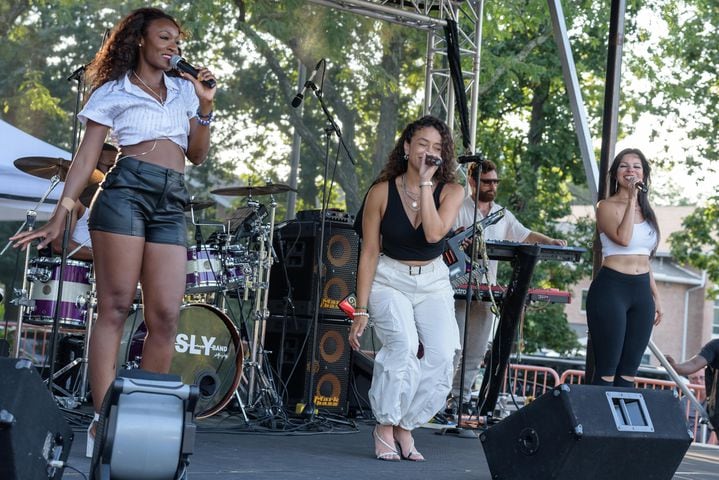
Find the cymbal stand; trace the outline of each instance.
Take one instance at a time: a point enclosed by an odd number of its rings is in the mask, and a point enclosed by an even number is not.
[[[29,264],[29,259],[30,249],[28,245],[25,249],[25,255],[22,279],[22,288],[13,290],[14,297],[11,301],[11,304],[19,306],[16,327],[16,339],[13,354],[15,358],[19,358],[20,352],[21,337],[23,322],[23,317],[27,309],[32,306],[29,296],[29,287],[27,275]],[[49,195],[60,182],[60,175],[54,175],[50,180],[50,185],[46,191],[34,207],[26,212],[26,219],[18,229],[15,234],[20,233],[26,226],[28,232],[33,231],[37,215],[37,210],[45,201]],[[0,253],[1,257],[13,242],[9,241]]]
[[[267,307],[268,301],[270,268],[273,261],[272,246],[275,217],[277,203],[271,195],[270,206],[270,223],[263,230],[260,236],[258,265],[255,282],[252,286],[255,293],[253,314],[255,322],[254,323],[250,362],[246,366],[250,368],[248,387],[248,403],[255,404],[255,390],[258,383],[262,390],[258,396],[257,401],[267,398],[269,407],[282,405],[280,399],[271,376],[264,374],[263,369],[263,360],[267,353],[264,349],[264,341],[266,330],[266,321],[269,315]],[[245,290],[246,297],[250,286],[249,284]]]

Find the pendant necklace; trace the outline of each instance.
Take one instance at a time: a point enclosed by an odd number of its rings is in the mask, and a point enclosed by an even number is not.
[[[165,102],[162,97],[163,96],[159,94],[151,87],[133,70],[134,75],[142,84],[144,86],[148,89],[149,89],[152,94],[157,97],[160,103],[160,104],[164,106],[164,102]]]
[[[405,173],[402,177],[402,187],[405,194],[411,201],[409,206],[413,210],[419,210],[418,197],[413,195],[406,188],[406,175]]]

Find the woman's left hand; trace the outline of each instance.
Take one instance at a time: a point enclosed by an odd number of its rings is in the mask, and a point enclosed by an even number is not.
[[[661,308],[656,308],[655,315],[654,324],[655,326],[659,324],[661,321],[663,317],[663,310],[662,312]]]
[[[349,335],[348,340],[350,345],[353,350],[358,351],[360,347],[360,338],[364,332],[368,322],[368,316],[358,316],[353,317],[352,326]]]
[[[180,75],[185,79],[191,81],[194,85],[197,96],[202,101],[212,102],[214,98],[217,89],[216,85],[211,88],[204,84],[202,81],[217,80],[209,69],[203,67],[198,69],[198,75],[196,79],[191,75],[184,72],[180,71]]]

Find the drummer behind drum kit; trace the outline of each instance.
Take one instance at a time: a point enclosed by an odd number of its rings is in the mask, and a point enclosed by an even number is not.
[[[198,223],[194,212],[214,205],[214,201],[191,201],[187,207],[196,230],[195,244],[187,249],[185,302],[181,309],[173,358],[169,373],[179,375],[184,383],[198,385],[200,393],[196,414],[198,418],[210,416],[223,409],[233,397],[237,398],[246,420],[248,408],[261,408],[264,412],[282,404],[265,361],[265,353],[262,349],[267,311],[269,275],[273,257],[272,244],[276,204],[272,195],[294,190],[286,185],[269,183],[265,185],[231,187],[212,190],[213,195],[247,196],[246,205],[237,209],[226,223]],[[76,406],[78,401],[87,400],[87,353],[96,303],[94,275],[91,263],[57,257],[41,256],[30,260],[26,257],[23,288],[17,291],[14,303],[20,306],[17,329],[21,332],[23,323],[44,327],[52,326],[57,315],[58,325],[67,334],[84,336],[83,355],[54,373],[54,378],[81,364],[76,390],[71,393],[53,384],[66,397],[57,399],[67,406]],[[136,301],[126,322],[117,360],[118,367],[138,368],[146,332],[140,296]],[[15,160],[16,167],[32,175],[53,180],[52,184],[42,201],[59,182],[64,180],[70,167],[69,160],[39,157],[25,157]],[[88,207],[103,177],[96,169],[79,200]],[[227,315],[227,298],[235,297],[240,302],[241,320],[234,323]],[[242,304],[251,300],[251,327],[244,318]],[[201,227],[210,225],[218,230],[205,241],[202,237]],[[268,207],[259,203],[253,196],[270,195]],[[15,357],[20,355],[20,340],[16,342]]]

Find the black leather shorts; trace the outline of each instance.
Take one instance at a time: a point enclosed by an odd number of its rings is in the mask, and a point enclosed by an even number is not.
[[[184,175],[174,170],[138,160],[131,157],[126,157],[119,160],[107,174],[93,202],[89,219],[89,230],[94,230],[145,238],[147,242],[187,246],[187,231],[184,209],[189,202],[189,195],[185,186]]]

